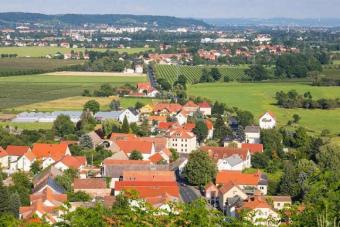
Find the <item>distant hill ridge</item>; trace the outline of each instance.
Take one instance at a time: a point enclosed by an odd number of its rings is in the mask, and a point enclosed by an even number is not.
[[[17,23],[47,23],[53,25],[63,24],[70,25],[95,24],[123,25],[152,25],[156,24],[160,27],[178,27],[201,26],[209,26],[202,20],[187,18],[181,18],[166,16],[135,15],[123,14],[65,14],[49,15],[37,13],[9,12],[5,13],[0,13],[0,24],[5,25],[13,25]]]

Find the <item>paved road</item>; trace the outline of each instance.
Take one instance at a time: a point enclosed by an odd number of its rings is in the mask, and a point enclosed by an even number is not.
[[[184,202],[187,203],[192,201],[200,197],[200,196],[196,190],[197,189],[195,189],[190,186],[185,185],[183,186],[184,185],[179,185],[180,189],[180,194]]]

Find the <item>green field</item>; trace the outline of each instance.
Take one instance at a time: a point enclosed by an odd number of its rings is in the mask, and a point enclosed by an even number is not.
[[[186,66],[166,65],[157,65],[155,66],[156,74],[157,78],[163,78],[165,79],[172,84],[176,81],[177,76],[182,75],[184,75],[190,83],[197,83],[200,79],[202,72],[203,68],[207,68],[208,67],[192,66]],[[232,80],[236,80],[245,79],[248,77],[244,75],[244,70],[249,66],[243,65],[241,66],[219,66],[217,67],[222,75],[222,79],[223,81],[223,76],[227,75]],[[212,68],[214,66],[212,66],[208,68]]]
[[[70,53],[72,49],[73,50],[77,52],[81,51],[85,51],[85,48],[72,48],[52,47],[0,47],[0,54],[16,54],[20,57],[44,57],[47,55],[53,55],[57,53],[58,52],[63,53],[61,54]],[[112,48],[109,50],[113,51],[117,51],[121,53],[127,52],[127,53],[131,54],[152,50],[151,48],[126,48],[124,49]],[[97,51],[104,52],[109,49],[101,48],[90,48],[86,49],[89,51],[94,50],[92,51]]]
[[[0,58],[0,75],[3,76],[8,76],[12,74],[29,73],[38,72],[47,72],[52,71],[63,68],[68,66],[75,65],[83,64],[85,62],[82,60],[60,60],[56,59],[38,58]]]
[[[277,117],[279,125],[284,125],[291,119],[293,114],[299,114],[302,118],[300,122],[301,125],[306,127],[312,132],[320,132],[324,129],[329,129],[334,134],[340,133],[340,109],[330,110],[315,110],[293,109],[287,109],[281,108],[275,105],[276,101],[274,97],[276,92],[282,90],[287,92],[292,89],[294,89],[302,94],[307,91],[310,91],[314,99],[323,98],[340,98],[340,87],[315,87],[301,83],[213,83],[209,84],[199,84],[189,86],[188,91],[189,95],[202,96],[206,97],[212,100],[222,101],[231,107],[233,106],[238,107],[243,110],[248,110],[252,112],[256,119],[263,113],[266,111],[273,111]]]
[[[126,83],[135,84],[138,82],[143,82],[147,80],[146,77],[116,76],[96,76],[95,74],[92,76],[61,76],[41,75],[19,76],[5,77],[0,79],[0,110],[8,109],[7,111],[19,106],[47,101],[81,95],[84,89],[88,89],[92,90],[97,89],[104,83],[109,83],[114,86],[122,85]]]

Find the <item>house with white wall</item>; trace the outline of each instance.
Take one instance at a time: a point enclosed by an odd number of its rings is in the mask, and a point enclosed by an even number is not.
[[[32,164],[33,164],[36,159],[36,158],[33,152],[29,151],[30,152],[27,152],[17,160],[17,170],[20,170],[25,172],[29,172]]]
[[[259,125],[261,129],[271,129],[275,127],[276,125],[276,119],[273,113],[271,112],[267,112],[263,114],[259,119]]]
[[[176,149],[178,153],[190,153],[195,150],[197,149],[197,142],[196,135],[193,133],[186,130],[182,128],[173,128],[175,129],[170,129],[166,136],[168,140],[168,147],[171,148]]]
[[[261,131],[259,126],[246,126],[244,131],[245,133],[245,142],[249,144],[260,144],[261,140],[260,139],[260,131]]]

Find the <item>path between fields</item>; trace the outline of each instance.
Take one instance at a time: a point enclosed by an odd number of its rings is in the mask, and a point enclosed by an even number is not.
[[[100,76],[117,77],[143,77],[147,76],[145,74],[131,73],[113,72],[87,72],[69,71],[59,71],[61,72],[57,72],[47,73],[43,75],[60,76]]]

